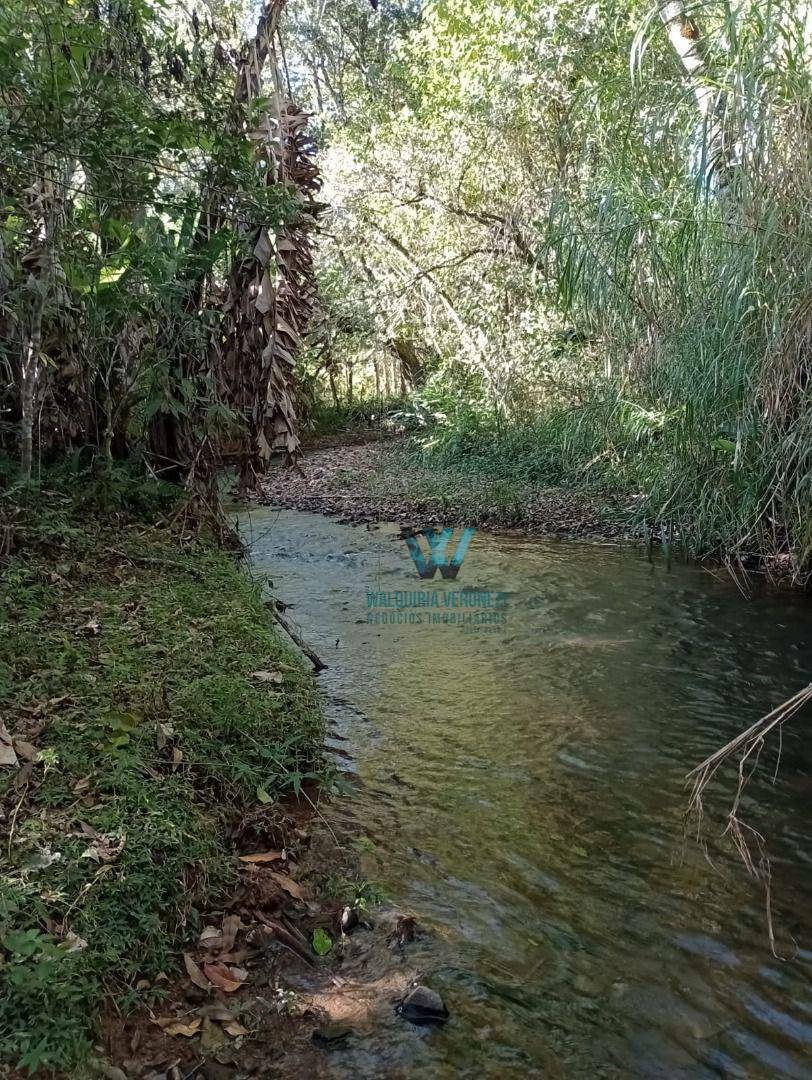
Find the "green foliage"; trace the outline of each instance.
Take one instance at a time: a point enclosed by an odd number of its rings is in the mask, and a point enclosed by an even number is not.
[[[184,548],[123,506],[164,505],[165,494],[156,484],[151,495],[133,480],[130,494],[82,506],[68,482],[49,476],[46,493],[26,509],[25,550],[6,567],[0,612],[0,708],[10,731],[43,730],[30,738],[41,752],[23,799],[14,789],[15,774],[6,768],[2,781],[11,810],[19,803],[13,832],[4,837],[0,905],[0,1060],[29,1069],[60,1069],[78,1077],[90,1056],[104,997],[114,991],[122,1011],[160,999],[156,976],[177,966],[181,938],[194,933],[205,904],[233,879],[233,858],[225,838],[225,823],[243,807],[256,807],[259,787],[270,801],[301,783],[302,776],[321,777],[322,724],[311,677],[270,627],[259,592],[228,555],[201,542]],[[270,667],[284,674],[272,690],[250,673]],[[110,482],[120,491],[128,485],[120,475]]]
[[[779,556],[802,579],[812,560],[812,452],[810,448],[812,347],[809,258],[810,136],[805,117],[812,81],[806,9],[791,3],[687,6],[704,66],[689,79],[670,43],[656,6],[633,0],[529,4],[518,0],[432,0],[415,20],[367,13],[362,33],[329,49],[326,62],[315,58],[300,14],[291,30],[310,71],[327,142],[328,197],[338,208],[321,273],[328,290],[353,318],[353,333],[334,341],[338,360],[353,367],[356,386],[392,339],[406,337],[433,353],[414,395],[412,415],[429,428],[425,452],[468,469],[472,459],[506,477],[518,471],[567,484],[616,485],[637,498],[640,517],[669,523],[697,553],[746,558]],[[356,67],[356,59],[373,56],[383,38],[388,47],[383,64]],[[344,20],[343,3],[331,18]]]
[[[329,934],[321,928],[314,929],[312,941],[314,952],[319,956],[325,956],[330,952],[333,946],[332,939]]]
[[[290,192],[266,183],[242,128],[251,108],[235,104],[236,15],[241,9],[218,3],[201,16],[170,0],[156,4],[130,0],[100,6],[93,0],[44,0],[35,10],[20,0],[12,0],[0,10],[0,314],[0,388],[4,420],[0,437],[10,452],[16,443],[22,382],[20,357],[41,309],[38,443],[42,455],[91,444],[116,457],[139,445],[164,419],[184,423],[199,444],[240,431],[241,418],[226,406],[207,359],[213,342],[220,341],[222,286],[232,260],[242,256],[255,223],[281,224],[297,212]],[[228,210],[208,215],[214,193],[227,196]]]

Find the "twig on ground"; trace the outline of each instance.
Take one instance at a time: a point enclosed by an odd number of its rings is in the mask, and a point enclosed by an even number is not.
[[[128,561],[134,564],[155,565],[180,570],[189,574],[199,580],[203,579],[203,572],[192,564],[160,557],[135,555],[116,549],[106,549],[110,554]]]

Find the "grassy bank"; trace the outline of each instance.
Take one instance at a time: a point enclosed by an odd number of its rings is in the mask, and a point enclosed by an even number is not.
[[[266,805],[299,783],[319,759],[323,728],[311,677],[269,624],[260,594],[228,553],[160,525],[170,499],[151,486],[114,484],[114,512],[95,484],[68,488],[49,484],[22,509],[11,511],[16,549],[3,565],[0,622],[0,704],[4,725],[14,738],[16,763],[0,768],[3,817],[0,890],[0,1060],[13,1065],[85,1075],[104,1013],[158,1003],[162,994],[160,975],[178,969],[183,942],[196,936],[202,911],[234,878],[236,862],[226,828],[246,808]],[[275,681],[253,678],[251,673],[270,671]]]
[[[362,444],[318,449],[306,461],[303,475],[283,468],[269,475],[263,486],[264,499],[268,504],[319,513],[340,514],[342,519],[353,522],[392,521],[411,526],[435,523],[496,529],[520,530],[535,535],[552,535],[597,538],[619,538],[628,535],[629,510],[617,496],[607,491],[586,491],[541,484],[520,475],[487,473],[468,462],[437,462],[425,459],[419,446],[406,440],[378,440]]]
[[[644,535],[653,527],[681,540],[690,556],[767,569],[771,574],[804,585],[810,572],[810,527],[807,506],[809,479],[800,469],[786,471],[764,438],[739,439],[721,419],[721,410],[701,409],[697,398],[685,387],[683,404],[668,408],[652,403],[648,408],[630,401],[610,385],[592,393],[577,407],[554,406],[522,422],[497,424],[491,417],[464,411],[410,442],[406,468],[413,476],[414,495],[458,478],[459,485],[477,487],[484,495],[521,506],[536,490],[557,487],[620,508],[619,518],[628,532]]]

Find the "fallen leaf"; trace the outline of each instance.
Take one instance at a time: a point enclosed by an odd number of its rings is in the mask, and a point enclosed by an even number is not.
[[[38,760],[40,753],[39,749],[34,746],[29,742],[15,738],[13,738],[13,746],[19,756],[30,762]]]
[[[178,765],[182,762],[183,758],[183,754],[179,747],[174,746],[172,750],[173,771],[176,770]]]
[[[201,1018],[196,1017],[186,1021],[172,1017],[157,1019],[156,1023],[163,1029],[165,1033],[171,1036],[177,1036],[192,1037],[198,1032],[201,1026],[202,1022]]]
[[[205,990],[210,990],[210,984],[190,954],[184,953],[184,961],[187,972],[192,983],[199,988]]]
[[[322,928],[318,928],[313,931],[312,942],[313,948],[317,955],[324,956],[331,951],[333,944],[331,936]]]
[[[261,682],[277,684],[281,683],[283,681],[284,677],[282,673],[277,671],[259,670],[251,673],[251,677]]]
[[[174,737],[174,730],[171,724],[159,722],[157,724],[157,745],[158,749],[163,749]]]
[[[233,1012],[221,1003],[217,1002],[211,1002],[200,1007],[197,1011],[201,1017],[205,1017],[222,1022],[234,1022],[236,1018]]]
[[[304,900],[304,895],[301,886],[287,875],[277,871],[270,871],[270,875],[274,881],[294,898],[300,900]]]
[[[0,766],[4,766],[17,767],[19,764],[17,756],[13,746],[12,739],[3,721],[0,719]]]
[[[224,1030],[231,1036],[235,1038],[249,1034],[248,1030],[236,1021],[231,1021],[223,1024]]]
[[[238,856],[241,862],[252,864],[256,863],[258,864],[278,861],[285,858],[285,853],[283,849],[282,851],[270,851],[260,852]]]
[[[219,1026],[207,1017],[203,1021],[203,1030],[201,1036],[201,1049],[203,1053],[213,1053],[220,1049],[228,1040]]]
[[[223,922],[222,929],[210,926],[205,927],[200,936],[199,943],[202,947],[210,951],[229,952],[232,948],[240,930],[246,928],[238,915],[228,915]]]
[[[221,963],[215,962],[203,963],[203,970],[206,976],[213,985],[227,993],[232,993],[240,988],[247,974],[243,974],[242,969],[232,969]],[[237,971],[244,976],[241,979],[236,976]]]

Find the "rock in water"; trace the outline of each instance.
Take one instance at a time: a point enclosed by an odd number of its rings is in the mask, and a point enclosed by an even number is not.
[[[413,1023],[419,1025],[445,1023],[449,1018],[449,1013],[440,995],[430,988],[419,985],[412,989],[399,1005],[398,1010],[401,1016]]]

